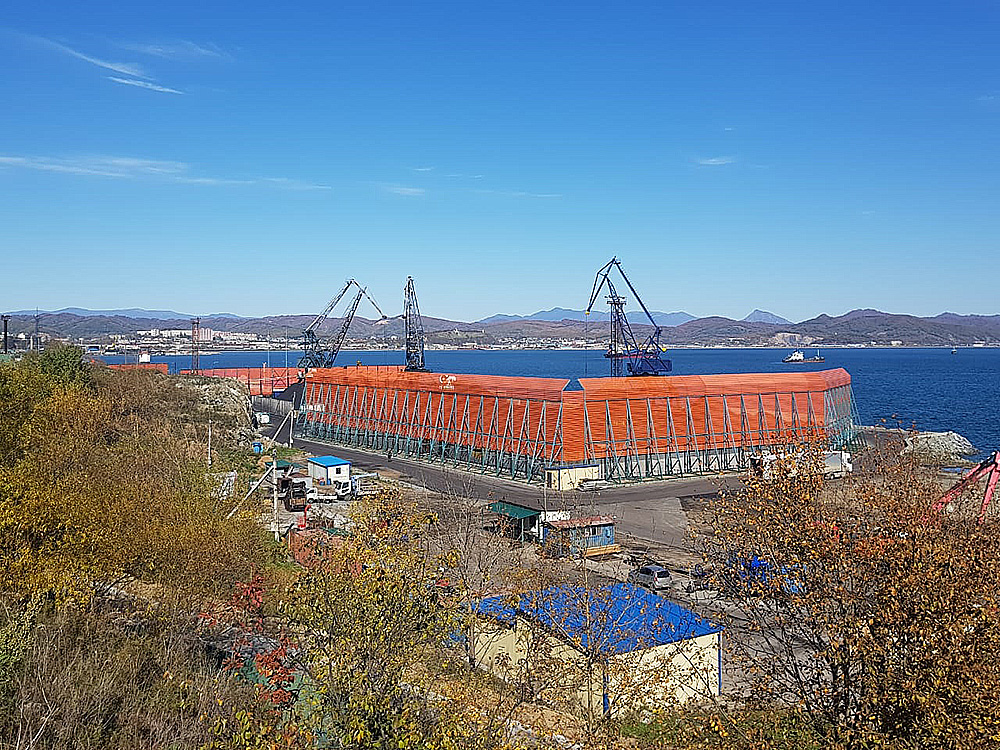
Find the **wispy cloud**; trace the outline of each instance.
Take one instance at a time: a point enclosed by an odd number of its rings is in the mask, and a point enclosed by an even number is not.
[[[705,166],[722,166],[731,164],[735,162],[735,158],[731,157],[714,157],[710,158],[699,158],[695,160],[698,165]]]
[[[565,197],[560,193],[536,193],[525,191],[513,191],[486,189],[477,189],[472,191],[478,194],[485,194],[519,198],[554,199]]]
[[[134,86],[157,92],[177,94],[184,94],[185,92],[146,81],[122,78],[114,76],[108,76],[107,78],[112,81],[121,84]]]
[[[0,155],[0,167],[11,167],[68,174],[124,178],[133,178],[143,176],[151,176],[176,178],[188,170],[188,165],[180,162],[119,157],[84,157],[62,158]]]
[[[29,37],[44,45],[68,55],[87,62],[98,67],[129,76],[140,78],[150,78],[141,66],[135,63],[123,63],[108,61],[80,52],[65,45],[43,37]]]
[[[102,156],[50,157],[0,155],[0,169],[22,169],[85,176],[91,176],[124,179],[145,179],[182,184],[221,186],[259,185],[289,190],[330,190],[331,186],[311,183],[286,177],[261,177],[235,178],[199,175],[187,163],[175,161]]]
[[[306,182],[294,179],[280,177],[278,178],[260,178],[260,182],[269,183],[281,188],[291,190],[330,190],[333,186]]]
[[[412,168],[412,171],[419,172],[428,172],[432,171],[436,168],[432,166],[427,166],[425,167],[416,167]]]
[[[426,192],[424,188],[396,185],[384,185],[383,189],[388,192],[397,195],[411,197],[423,196]]]
[[[229,54],[216,45],[209,43],[200,44],[186,40],[180,40],[163,43],[120,43],[121,47],[137,53],[168,59],[229,58]]]

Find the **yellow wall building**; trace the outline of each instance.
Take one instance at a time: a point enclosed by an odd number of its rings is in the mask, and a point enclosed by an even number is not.
[[[634,585],[621,583],[589,589],[564,585],[516,597],[491,597],[476,604],[476,622],[470,632],[477,665],[512,683],[528,687],[540,697],[561,697],[596,715],[646,707],[654,708],[707,699],[721,692],[721,627],[705,620],[690,611]]]

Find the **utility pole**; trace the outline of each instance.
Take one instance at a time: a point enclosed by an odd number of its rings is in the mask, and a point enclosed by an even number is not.
[[[275,469],[272,474],[271,480],[272,484],[273,516],[273,529],[275,542],[280,541],[279,524],[278,493],[277,467],[276,465],[278,458],[274,457],[274,464]]]
[[[11,318],[10,314],[2,314],[3,330],[3,351],[5,355],[9,353],[8,324],[8,323]]]
[[[208,432],[207,463],[210,468],[212,464],[212,421],[209,417],[208,428]]]

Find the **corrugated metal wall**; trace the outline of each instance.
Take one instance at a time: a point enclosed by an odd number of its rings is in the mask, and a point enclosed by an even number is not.
[[[853,439],[853,400],[850,395],[850,377],[844,369],[815,373],[799,373],[678,376],[658,378],[605,378],[580,380],[584,390],[587,459],[601,462],[609,478],[636,478],[739,469],[746,467],[748,458],[765,446],[788,445],[826,437],[835,446]],[[847,392],[831,401],[831,393]],[[845,429],[851,434],[844,441],[841,434]]]
[[[310,371],[298,427],[302,436],[407,456],[422,457],[500,475],[536,479],[545,465],[599,462],[607,479],[633,479],[745,468],[749,456],[766,446],[788,445],[821,438],[837,448],[854,440],[857,423],[848,373],[842,369],[815,373],[757,374],[581,379],[582,391],[566,391],[569,380],[457,374],[413,373],[394,367],[348,367]]]
[[[377,367],[351,367],[309,371],[299,428],[301,434],[324,440],[402,455],[428,458],[505,475],[531,477],[539,474],[543,465],[560,461],[562,392],[569,380],[407,372],[399,368]]]

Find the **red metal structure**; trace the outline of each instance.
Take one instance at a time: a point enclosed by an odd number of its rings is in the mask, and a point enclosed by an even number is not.
[[[196,373],[191,370],[180,370],[181,374],[197,374],[207,377],[229,378],[237,380],[245,384],[251,395],[260,395],[269,396],[276,391],[283,390],[300,379],[303,372],[296,367],[250,367],[246,368],[225,368],[203,369]]]
[[[961,493],[985,477],[987,477],[987,485],[977,518],[978,523],[982,523],[996,490],[997,485],[1000,480],[1000,451],[994,451],[990,457],[971,470],[951,489],[935,502],[933,509],[934,513],[939,513],[959,497]]]

